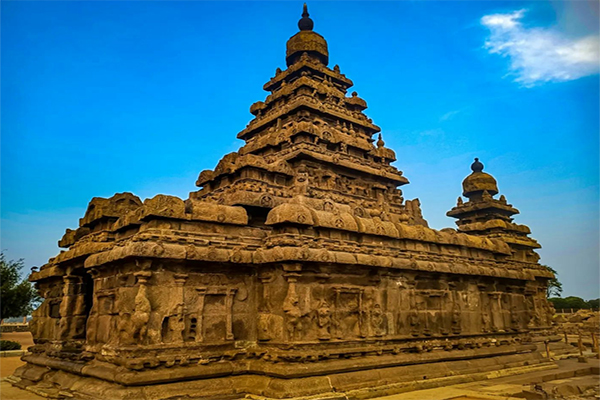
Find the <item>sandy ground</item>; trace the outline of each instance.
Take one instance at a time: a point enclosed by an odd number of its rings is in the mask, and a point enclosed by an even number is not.
[[[0,357],[0,378],[4,378],[11,375],[15,369],[25,364],[19,357]]]
[[[18,357],[0,357],[0,379],[2,380],[0,383],[0,399],[5,400],[43,400],[44,398],[27,391],[16,388],[4,381],[4,378],[11,375],[19,367],[25,363]],[[34,344],[31,333],[29,332],[11,332],[9,333],[0,333],[0,339],[5,340],[11,340],[21,343],[23,351]]]
[[[5,400],[47,400],[44,398],[36,395],[28,391],[14,387],[3,379],[5,378],[13,373],[15,369],[24,364],[19,357],[0,357],[0,399]]]
[[[19,342],[22,346],[22,350],[27,350],[27,348],[34,345],[32,336],[30,332],[7,332],[3,333],[0,333],[0,340],[9,340]]]
[[[22,350],[26,350],[28,347],[34,345],[33,341],[32,336],[30,332],[12,332],[8,333],[0,333],[0,340],[9,340],[19,342],[22,346]],[[0,357],[0,378],[4,378],[12,374],[15,369],[24,364],[25,363],[19,359],[21,358],[17,356],[15,357]],[[1,397],[4,399],[4,396]]]
[[[26,390],[22,390],[11,385],[7,382],[3,381],[0,384],[0,398],[3,400],[47,400],[46,398],[36,395]]]

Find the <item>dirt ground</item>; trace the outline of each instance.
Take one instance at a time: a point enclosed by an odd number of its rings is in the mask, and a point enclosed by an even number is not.
[[[19,367],[25,363],[17,356],[13,357],[0,357],[0,378],[3,382],[0,382],[0,398],[3,400],[42,400],[43,398],[30,392],[13,387],[9,383],[4,381],[4,378],[11,375]],[[8,333],[0,333],[0,339],[16,341],[22,345],[22,349],[25,350],[34,344],[31,333],[29,332],[12,332]]]
[[[4,380],[8,376],[12,375],[14,371],[25,363],[18,357],[0,357],[0,399],[5,400],[45,400],[45,398],[36,395],[28,391],[14,387]],[[23,337],[25,342],[32,339],[21,333],[17,333]],[[4,340],[4,333],[2,336]],[[14,340],[13,338],[8,340]]]
[[[30,332],[5,332],[0,334],[0,340],[9,340],[17,342],[22,345],[22,350],[27,350],[27,348],[34,345],[32,336]]]
[[[25,363],[18,357],[0,357],[0,380],[8,376],[12,375],[15,369],[19,367]],[[4,396],[1,397],[4,399]]]

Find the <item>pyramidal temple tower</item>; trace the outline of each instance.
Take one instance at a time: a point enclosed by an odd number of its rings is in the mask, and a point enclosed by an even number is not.
[[[483,171],[484,166],[477,157],[474,162],[471,166],[472,172],[463,182],[463,195],[469,199],[465,204],[460,196],[456,205],[447,215],[458,219],[457,223],[460,232],[491,238],[498,238],[505,242],[511,247],[514,257],[523,261],[537,262],[540,258],[533,250],[541,247],[534,239],[527,237],[531,232],[527,226],[513,223],[512,216],[520,212],[506,201],[505,195],[501,195],[499,199],[493,199],[499,192],[495,178]]]
[[[418,200],[404,200],[400,188],[409,182],[393,164],[396,154],[385,146],[378,127],[364,113],[367,103],[350,89],[353,84],[336,65],[330,69],[327,41],[315,31],[305,5],[298,32],[287,41],[286,70],[279,70],[263,87],[269,94],[249,108],[254,118],[237,136],[246,143],[236,152],[224,156],[214,170],[202,171],[188,200],[162,194],[143,201],[129,192],[92,200],[77,229],[68,229],[58,245],[65,249],[30,276],[44,300],[30,322],[35,343],[10,382],[53,398],[70,397],[90,399],[243,398],[247,395],[281,399],[308,396],[331,399],[366,398],[403,391],[422,380],[440,378],[446,384],[484,378],[490,370],[505,369],[510,373],[554,366],[541,349],[545,340],[557,354],[560,350],[551,323],[552,310],[544,296],[551,273],[538,263],[537,242],[528,237],[529,228],[511,222],[518,211],[497,195],[496,181],[477,160],[463,183],[464,197],[447,215],[457,218],[458,229],[431,230],[422,216]]]
[[[368,104],[353,91],[349,96],[348,89],[354,84],[340,70],[339,65],[328,69],[329,57],[327,41],[314,30],[306,6],[298,25],[301,30],[287,41],[286,61],[288,68],[284,71],[278,68],[274,77],[263,88],[270,93],[264,101],[258,101],[249,108],[255,118],[236,136],[247,143],[238,151],[225,156],[213,171],[208,170],[201,173],[196,183],[202,190],[192,194],[190,198],[246,207],[253,222],[264,220],[269,210],[276,208],[276,212],[270,214],[266,224],[270,226],[293,223],[302,226],[311,226],[316,223],[309,210],[312,205],[325,201],[329,211],[337,210],[336,216],[325,223],[337,228],[356,227],[354,217],[374,219],[378,227],[371,225],[367,229],[394,230],[389,222],[396,221],[415,225],[428,226],[421,214],[418,200],[403,202],[402,191],[396,188],[409,182],[400,171],[390,164],[396,160],[394,152],[386,147],[380,133],[376,142],[373,137],[381,130],[363,113]]]

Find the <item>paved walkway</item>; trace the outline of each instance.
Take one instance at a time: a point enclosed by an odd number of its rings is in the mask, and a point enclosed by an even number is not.
[[[600,359],[588,358],[586,363],[581,363],[576,359],[568,359],[557,361],[558,368],[486,380],[410,392],[378,398],[373,400],[505,400],[524,400],[524,391],[532,394],[532,398],[544,399],[544,392],[550,395],[550,399],[556,398],[583,399],[598,399],[600,392],[600,383],[598,373]],[[596,374],[589,374],[591,367],[596,367]],[[582,394],[587,388],[588,394]],[[593,392],[590,388],[596,388]]]

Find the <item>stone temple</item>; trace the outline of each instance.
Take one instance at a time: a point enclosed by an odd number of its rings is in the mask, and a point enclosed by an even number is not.
[[[353,84],[336,65],[330,68],[327,41],[315,31],[306,7],[298,24],[300,31],[287,41],[286,70],[279,69],[264,86],[268,97],[250,106],[254,119],[236,136],[246,143],[236,152],[225,155],[214,170],[202,171],[188,200],[162,194],[144,201],[129,192],[108,198],[93,198],[75,230],[68,229],[58,245],[66,249],[30,276],[44,300],[30,323],[35,343],[10,382],[53,398],[114,399],[277,398],[315,396],[320,399],[365,398],[407,390],[418,381],[431,385],[485,378],[495,371],[516,373],[551,365],[543,349],[559,340],[550,327],[553,310],[546,300],[546,286],[553,275],[538,263],[537,242],[529,237],[529,228],[512,222],[518,211],[499,194],[496,181],[476,158],[462,186],[462,196],[447,215],[457,219],[458,229],[431,230],[422,216],[419,200],[405,200],[399,187],[409,182],[392,163],[397,159],[379,135],[380,129],[363,113],[367,102],[349,89]]]

